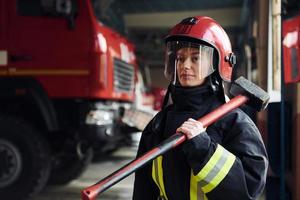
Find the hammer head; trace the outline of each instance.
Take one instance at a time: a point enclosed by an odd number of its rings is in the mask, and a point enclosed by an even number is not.
[[[246,104],[258,111],[264,110],[267,106],[269,101],[269,94],[259,87],[253,83],[241,76],[237,79],[235,80],[230,89],[230,93],[235,96],[240,95],[244,95],[248,97],[249,99]]]

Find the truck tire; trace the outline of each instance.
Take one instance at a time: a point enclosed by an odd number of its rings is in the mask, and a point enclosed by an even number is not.
[[[43,189],[48,179],[50,172],[50,154],[47,142],[40,136],[36,130],[24,121],[10,117],[1,116],[0,119],[0,193],[0,199],[19,200],[23,200],[31,198]]]
[[[53,185],[64,185],[77,178],[84,172],[89,164],[90,164],[93,157],[93,152],[92,148],[89,148],[80,156],[74,153],[75,154],[66,154],[55,159],[54,164],[52,164],[52,169],[49,180],[49,183]]]

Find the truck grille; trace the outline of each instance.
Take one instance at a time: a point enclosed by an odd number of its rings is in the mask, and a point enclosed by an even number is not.
[[[122,92],[132,92],[134,87],[134,66],[118,59],[114,59],[114,87],[115,91]]]

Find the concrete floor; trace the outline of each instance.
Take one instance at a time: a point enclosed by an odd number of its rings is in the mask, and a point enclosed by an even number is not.
[[[136,147],[131,148],[127,147],[128,148],[123,148],[111,155],[107,157],[102,160],[92,163],[88,168],[84,174],[77,179],[73,181],[69,184],[64,186],[48,186],[33,200],[80,200],[80,191],[85,188],[97,182],[108,175],[115,171],[129,162],[134,159],[137,150]],[[102,193],[97,199],[102,200],[128,200],[132,199],[132,195],[134,175],[131,175],[115,185],[111,188]]]
[[[109,156],[91,164],[85,172],[77,179],[73,181],[69,184],[64,186],[47,186],[34,200],[80,200],[80,191],[85,188],[92,185],[100,180],[118,169],[134,159],[137,149],[137,143],[135,143],[134,147],[126,147],[122,148],[116,152]],[[99,195],[97,199],[102,200],[131,200],[132,196],[134,176],[130,174],[130,176],[126,178],[109,189]],[[258,199],[261,200],[265,200],[264,195]],[[136,135],[136,141],[140,140],[139,139],[139,135]]]

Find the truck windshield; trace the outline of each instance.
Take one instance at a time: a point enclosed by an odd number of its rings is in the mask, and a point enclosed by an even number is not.
[[[110,24],[109,22],[110,18],[114,18],[111,15],[110,10],[109,10],[111,5],[112,5],[113,0],[91,0],[92,5],[95,17],[96,17],[98,21],[103,23],[108,22],[106,23]],[[115,15],[115,14],[116,13],[112,14]],[[115,18],[114,20],[116,20]]]
[[[103,15],[105,8],[106,10],[105,3],[102,3],[107,1],[92,0],[92,4],[94,12],[95,15],[98,21],[101,21],[101,16]]]
[[[68,15],[75,14],[77,11],[77,0],[76,1],[66,0],[55,0],[57,1],[51,0],[26,0],[28,1],[21,0],[17,0],[17,11],[19,15],[26,16],[39,16],[60,17],[64,17]]]

